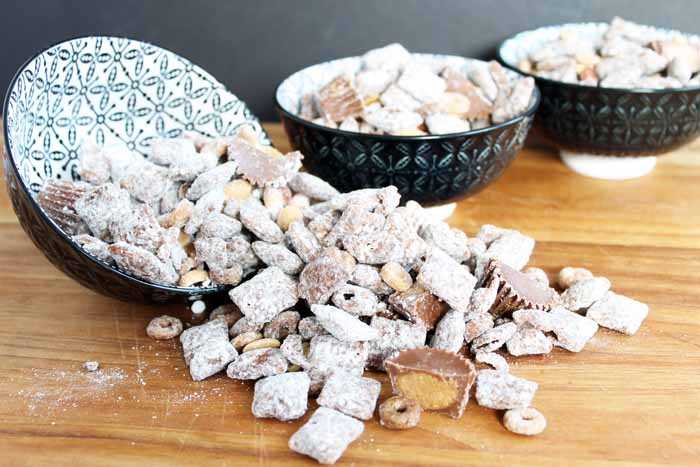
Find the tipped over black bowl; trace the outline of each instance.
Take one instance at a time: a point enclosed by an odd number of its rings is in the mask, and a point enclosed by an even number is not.
[[[322,63],[300,70],[283,81],[276,91],[276,105],[291,145],[304,154],[304,167],[310,172],[323,178],[341,191],[396,185],[404,201],[414,200],[427,205],[444,203],[475,194],[500,177],[522,147],[529,130],[540,99],[539,91],[535,88],[528,110],[520,115],[503,123],[467,132],[442,135],[410,136],[377,135],[344,131],[319,125],[295,115],[302,95],[316,90],[343,72],[358,70],[361,65],[361,57],[351,57]],[[473,60],[449,55],[450,63],[467,67]],[[413,55],[429,59],[447,57],[423,54]]]
[[[78,151],[82,142],[88,141],[100,144],[125,144],[129,149],[147,155],[151,137],[178,137],[184,130],[197,131],[209,136],[234,134],[239,126],[246,123],[261,131],[260,124],[241,101],[208,73],[189,61],[169,51],[147,43],[118,37],[84,37],[59,43],[35,55],[18,70],[7,91],[3,111],[4,133],[4,166],[9,194],[20,224],[35,244],[56,267],[81,284],[99,293],[124,300],[147,302],[162,302],[187,299],[222,292],[225,287],[175,287],[149,282],[101,261],[85,252],[42,211],[35,198],[47,179],[80,180],[77,173]]]

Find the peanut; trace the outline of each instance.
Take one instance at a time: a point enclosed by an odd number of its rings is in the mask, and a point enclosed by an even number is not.
[[[395,262],[386,263],[380,270],[380,274],[384,282],[398,292],[403,292],[409,289],[413,285],[413,280],[408,272],[399,264]]]
[[[248,344],[263,339],[262,333],[253,331],[248,331],[240,334],[231,340],[231,343],[238,352],[245,348]]]
[[[237,179],[230,182],[225,185],[224,190],[227,199],[236,200],[243,200],[247,199],[250,195],[252,191],[252,187],[250,183],[242,179]]]
[[[268,348],[279,348],[281,344],[279,340],[272,338],[264,338],[251,342],[243,347],[242,352],[243,353],[253,350],[263,349]]]
[[[183,287],[189,287],[195,284],[205,282],[203,281],[209,280],[209,275],[207,271],[199,269],[195,269],[190,271],[180,277],[179,285]]]
[[[279,212],[277,216],[277,223],[282,230],[284,231],[288,230],[290,224],[296,221],[301,221],[303,218],[302,209],[298,206],[291,204],[283,207]]]

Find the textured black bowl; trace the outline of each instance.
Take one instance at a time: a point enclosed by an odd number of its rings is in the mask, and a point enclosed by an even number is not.
[[[62,42],[35,55],[21,67],[8,88],[3,109],[4,135],[4,151],[3,164],[12,205],[25,232],[48,259],[59,269],[83,285],[102,294],[125,300],[147,302],[183,301],[194,297],[223,292],[225,287],[191,288],[166,286],[145,281],[100,261],[84,252],[44,213],[34,199],[44,181],[50,179],[77,180],[77,155],[81,142],[89,140],[99,143],[124,143],[131,149],[147,154],[150,138],[157,136],[177,136],[184,130],[195,130],[211,136],[232,134],[240,124],[250,124],[261,131],[259,123],[244,104],[205,71],[173,53],[153,45],[129,39],[110,37],[86,37]]]
[[[700,136],[700,86],[674,89],[622,89],[594,87],[561,82],[539,77],[534,74],[522,73],[534,77],[543,98],[537,114],[537,123],[560,148],[581,153],[612,156],[636,156],[661,155],[679,147]],[[583,23],[546,27],[521,33],[503,42],[499,49],[499,60],[505,65],[517,71],[517,63],[547,40],[557,37],[561,28],[575,28],[585,34],[602,34],[607,26],[605,23]]]
[[[414,200],[427,205],[441,203],[473,195],[501,176],[523,145],[539,102],[539,93],[536,88],[529,107],[525,113],[500,124],[477,130],[447,135],[409,136],[372,135],[338,130],[318,125],[295,115],[293,106],[302,94],[317,88],[344,70],[359,66],[359,56],[320,64],[298,71],[281,83],[276,92],[276,105],[291,145],[305,155],[304,166],[310,172],[323,178],[341,191],[396,185],[404,200]],[[456,64],[467,65],[470,60],[458,57],[450,57]]]

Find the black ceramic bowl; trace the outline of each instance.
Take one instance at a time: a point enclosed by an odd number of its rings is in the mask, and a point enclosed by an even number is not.
[[[297,116],[296,112],[301,96],[320,87],[342,72],[359,70],[361,57],[351,57],[318,64],[296,72],[281,83],[276,92],[276,104],[291,145],[305,155],[304,165],[307,170],[325,179],[342,192],[364,188],[396,185],[404,201],[414,200],[428,205],[442,203],[475,194],[500,176],[522,147],[532,123],[533,117],[539,103],[539,92],[535,89],[529,108],[521,115],[500,124],[477,130],[446,135],[408,136],[374,135],[343,131],[318,125]],[[450,64],[466,68],[473,60],[449,55]],[[413,54],[429,61],[445,57],[425,54]]]
[[[657,156],[673,150],[700,136],[700,86],[670,89],[621,89],[596,87],[561,82],[539,77],[535,74],[522,73],[534,77],[542,95],[542,101],[537,114],[537,122],[556,145],[565,151],[612,157],[630,157]],[[557,38],[563,28],[574,30],[579,34],[593,39],[602,37],[609,26],[604,23],[580,23],[545,27],[520,33],[502,43],[498,53],[501,62],[516,71],[518,62],[550,40]],[[666,31],[670,36],[678,31]]]
[[[247,123],[262,131],[257,120],[240,100],[209,74],[189,61],[157,46],[129,39],[110,37],[85,37],[59,43],[35,55],[18,70],[7,91],[3,110],[4,132],[4,166],[10,198],[21,225],[35,244],[55,266],[83,285],[100,293],[120,299],[147,302],[163,302],[222,292],[224,287],[192,288],[173,287],[148,282],[100,261],[84,252],[46,215],[36,202],[35,197],[46,179],[77,180],[77,154],[82,141],[91,141],[101,144],[124,144],[130,149],[148,155],[149,140],[155,136],[177,137],[184,130],[194,130],[212,136],[233,134],[239,125]]]

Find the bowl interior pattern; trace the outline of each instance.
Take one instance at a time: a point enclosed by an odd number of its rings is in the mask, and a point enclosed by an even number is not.
[[[429,204],[435,204],[474,194],[500,176],[521,148],[531,125],[533,116],[539,102],[539,93],[536,88],[526,112],[506,122],[478,130],[447,135],[407,136],[374,135],[343,131],[322,126],[295,116],[302,95],[316,90],[341,73],[353,73],[361,68],[361,57],[351,57],[321,63],[296,72],[281,83],[276,93],[277,106],[292,146],[305,154],[304,166],[311,172],[324,178],[342,191],[384,186],[390,184],[396,185],[405,201],[410,199]],[[412,54],[415,60],[422,62],[438,71],[447,63],[458,69],[467,69],[480,61],[461,57],[429,54]],[[519,74],[506,70],[514,80]]]
[[[199,294],[214,291],[220,288],[179,288],[151,284],[107,265],[84,253],[44,214],[33,199],[47,179],[78,180],[77,168],[79,148],[84,142],[91,141],[101,145],[123,145],[148,157],[152,138],[180,136],[183,131],[196,131],[209,136],[231,135],[242,123],[256,127],[265,142],[269,142],[258,121],[245,104],[208,73],[188,60],[158,46],[131,39],[112,37],[84,37],[63,42],[48,48],[31,59],[18,71],[7,93],[4,110],[6,152],[4,162],[13,205],[26,231],[53,263],[88,287],[120,298],[165,299],[174,294]],[[98,284],[105,277],[109,283]]]
[[[700,136],[700,86],[672,89],[627,89],[594,87],[573,83],[566,83],[539,77],[535,74],[523,73],[535,78],[542,95],[542,102],[537,114],[537,119],[548,135],[559,147],[577,152],[613,156],[635,156],[658,155],[668,152]],[[505,41],[499,49],[499,59],[508,66],[516,70],[518,62],[550,40],[556,39],[563,29],[576,31],[579,36],[598,44],[609,25],[603,23],[580,23],[545,27],[521,33]],[[672,30],[660,30],[663,37],[671,38],[682,33]]]

